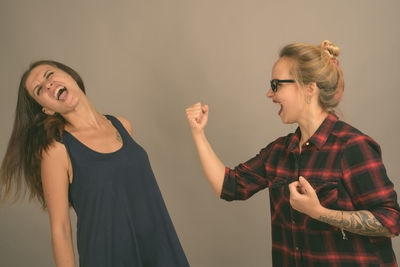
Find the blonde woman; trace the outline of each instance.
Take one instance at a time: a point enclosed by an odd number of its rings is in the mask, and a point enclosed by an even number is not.
[[[278,114],[284,124],[298,123],[298,127],[295,132],[279,138],[266,146],[256,156],[232,169],[227,168],[216,155],[207,140],[204,131],[208,117],[208,106],[197,103],[187,108],[186,113],[204,172],[216,194],[227,201],[247,199],[260,190],[268,187],[271,204],[272,246],[273,266],[397,266],[390,238],[400,233],[400,211],[393,185],[387,176],[381,157],[380,147],[374,140],[338,118],[333,110],[340,102],[344,87],[343,75],[336,58],[339,54],[339,47],[328,41],[323,41],[320,46],[298,43],[285,46],[273,68],[269,91],[266,96],[281,107]]]

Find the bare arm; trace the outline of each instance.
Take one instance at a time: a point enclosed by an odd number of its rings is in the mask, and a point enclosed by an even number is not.
[[[56,142],[51,145],[47,152],[44,152],[42,157],[41,170],[43,189],[49,215],[51,230],[53,252],[56,264],[57,267],[75,267],[73,246],[72,241],[71,227],[69,213],[68,191],[69,183],[69,160],[66,149],[62,144]]]
[[[203,106],[199,103],[197,103],[186,109],[186,114],[191,130],[193,139],[195,143],[203,170],[210,184],[218,197],[221,195],[225,172],[225,166],[217,156],[213,150],[206,137],[204,132],[204,128],[207,123],[208,117],[208,105]]]

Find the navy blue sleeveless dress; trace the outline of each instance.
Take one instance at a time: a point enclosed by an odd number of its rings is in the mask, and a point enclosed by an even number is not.
[[[100,153],[90,149],[65,130],[63,136],[63,142],[66,147],[72,164],[73,174],[73,180],[69,188],[69,196],[70,202],[77,215],[77,243],[80,267],[172,267],[189,266],[170,218],[154,176],[145,150],[134,141],[118,119],[110,115],[106,115],[122,137],[123,145],[119,150],[111,153]]]

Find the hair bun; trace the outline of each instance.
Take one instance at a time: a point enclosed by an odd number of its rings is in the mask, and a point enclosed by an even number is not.
[[[331,57],[338,57],[340,53],[340,51],[339,47],[335,45],[335,44],[328,40],[323,40],[320,45],[321,49],[325,50],[330,56]]]

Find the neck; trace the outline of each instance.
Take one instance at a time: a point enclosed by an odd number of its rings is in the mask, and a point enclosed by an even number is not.
[[[97,111],[89,101],[86,97],[82,97],[79,102],[79,103],[73,111],[67,113],[62,115],[66,121],[66,127],[65,125],[66,130],[72,132],[90,128],[100,128],[104,121],[104,116]]]
[[[310,110],[307,115],[303,119],[298,122],[300,128],[301,134],[300,147],[301,147],[303,143],[307,141],[316,131],[328,115],[328,113],[327,112],[322,110],[323,109],[313,109],[315,110]]]

